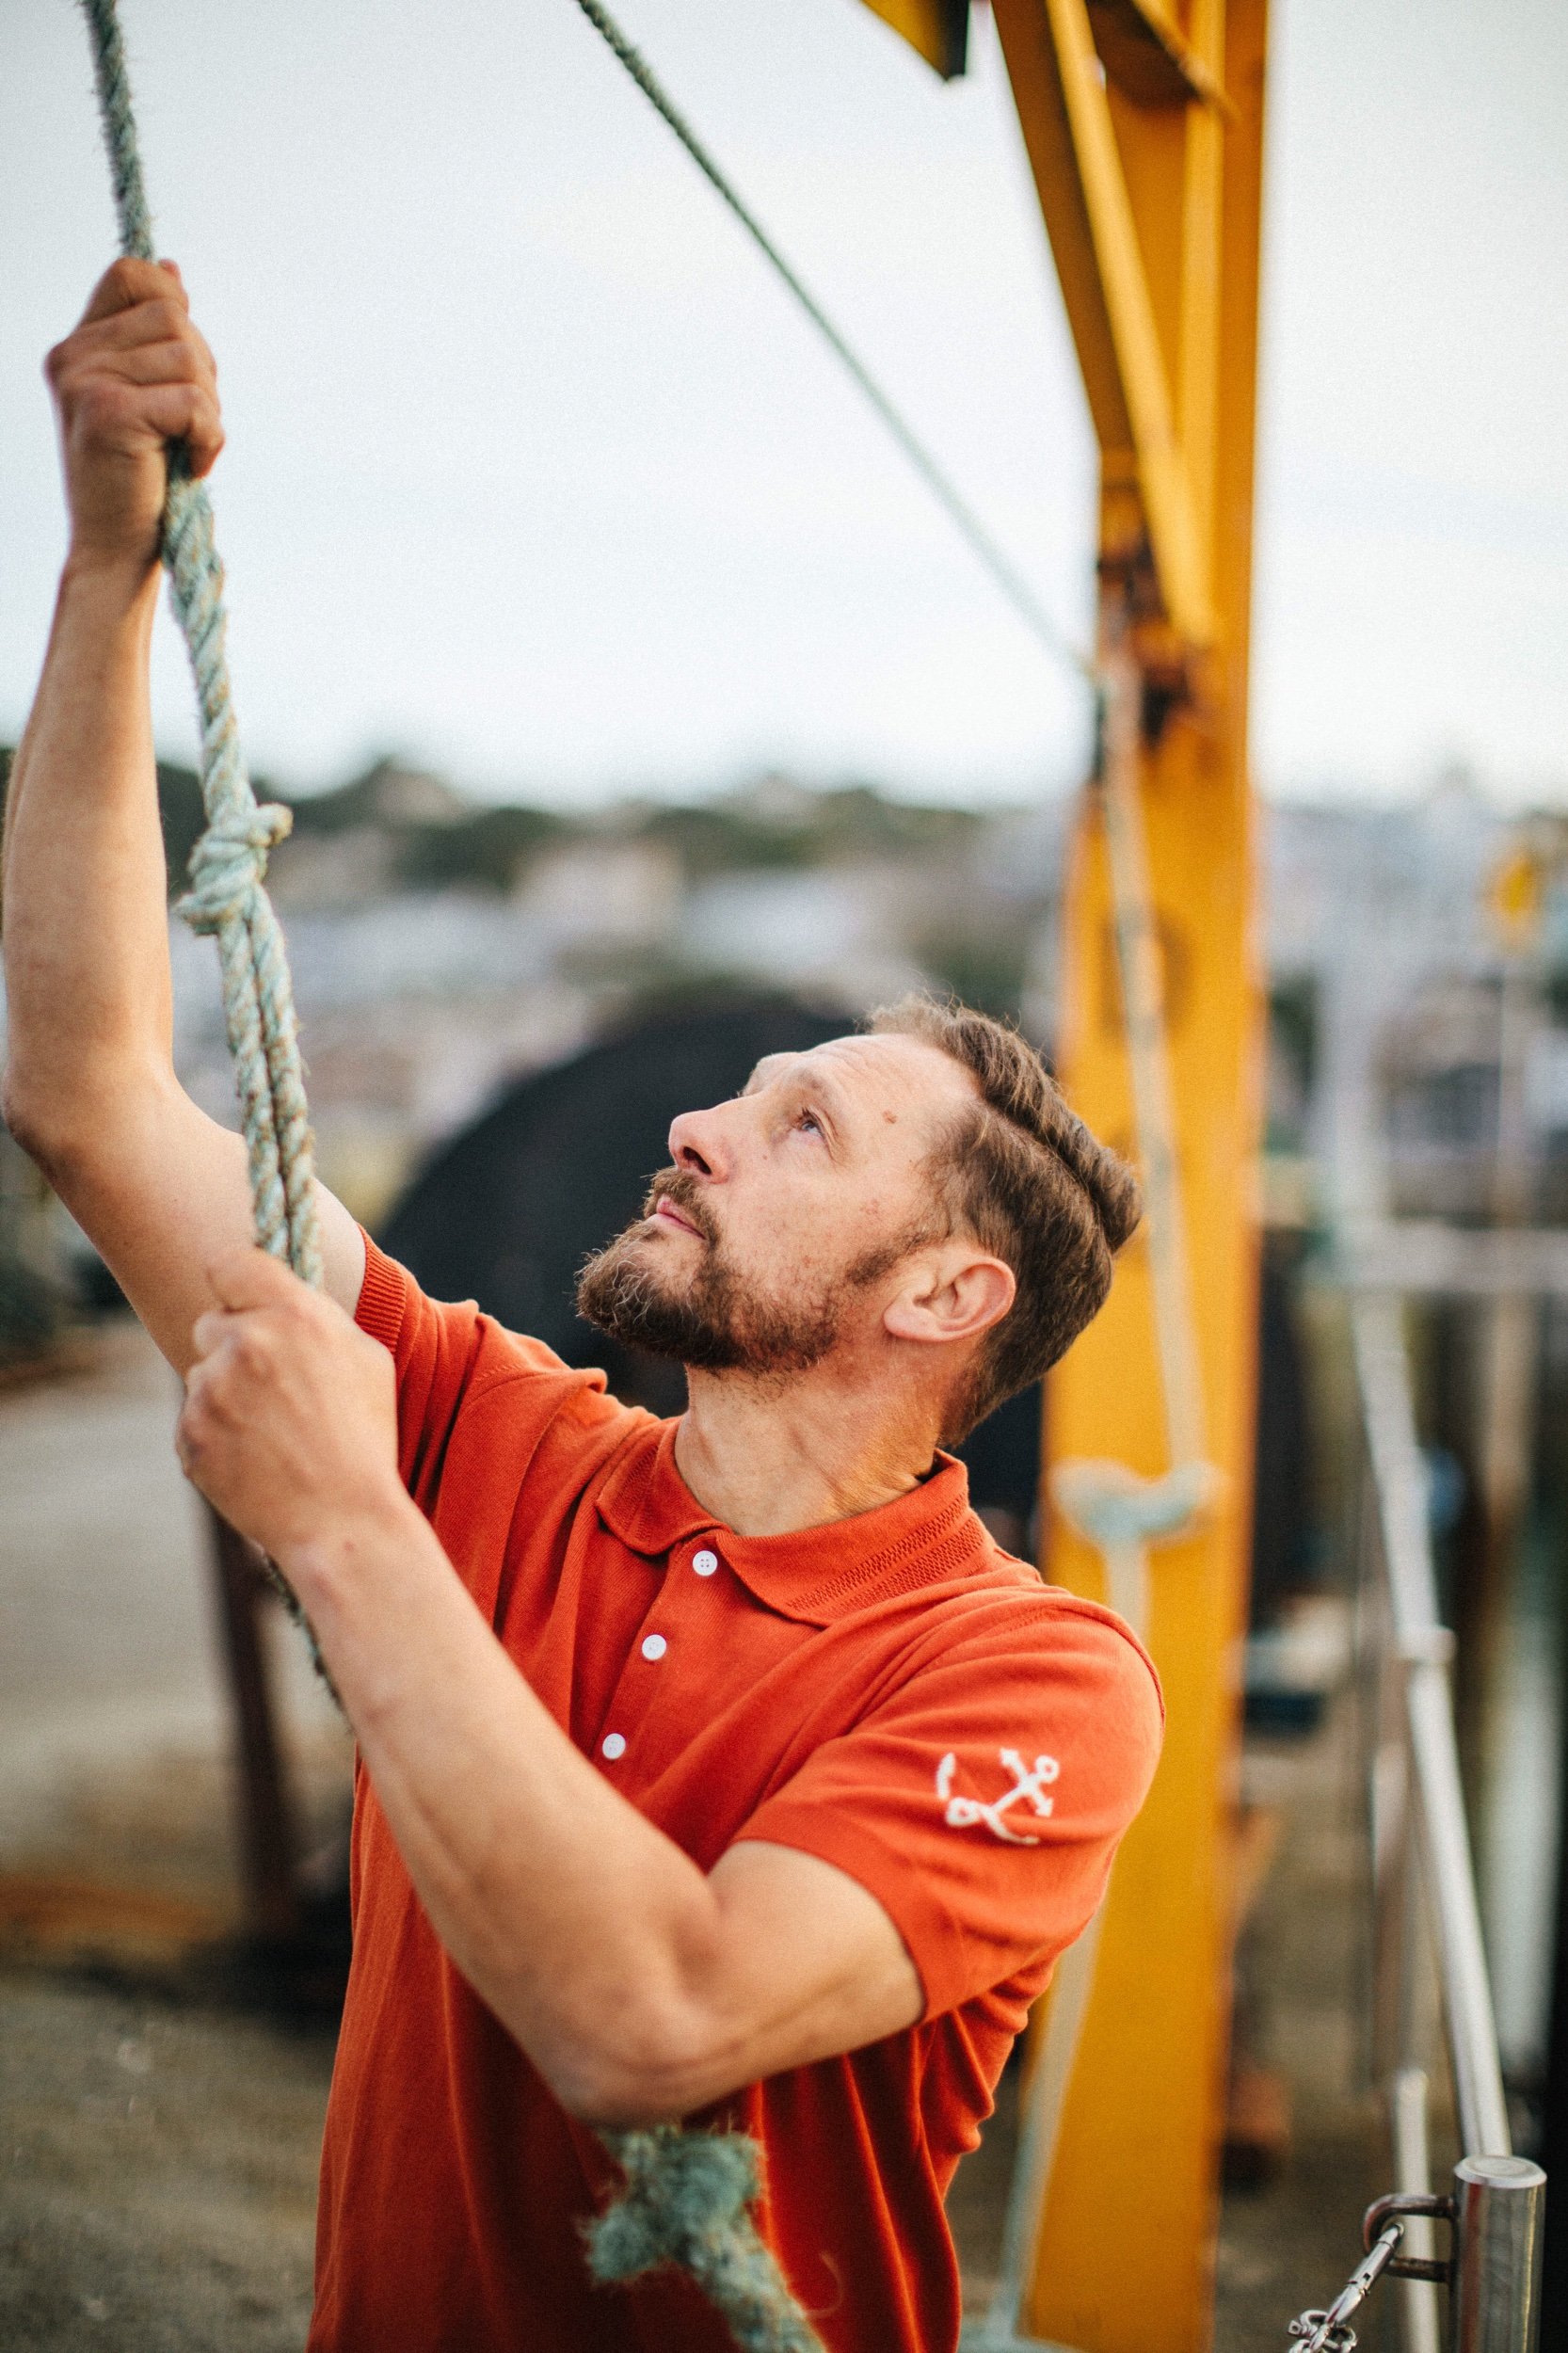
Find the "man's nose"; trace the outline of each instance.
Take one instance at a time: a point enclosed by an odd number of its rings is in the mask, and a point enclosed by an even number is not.
[[[722,1180],[728,1173],[733,1154],[726,1133],[721,1108],[680,1114],[671,1125],[667,1144],[673,1164],[695,1173]]]

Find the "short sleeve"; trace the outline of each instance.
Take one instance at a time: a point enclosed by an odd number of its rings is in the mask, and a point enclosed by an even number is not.
[[[564,1411],[583,1424],[621,1417],[625,1411],[604,1396],[603,1372],[570,1369],[543,1342],[504,1330],[473,1303],[443,1304],[426,1296],[410,1274],[365,1236],[366,1268],[355,1316],[360,1327],[390,1351],[396,1368],[400,1470],[409,1491],[428,1513],[434,1505],[458,1417],[504,1387],[508,1462],[517,1470],[527,1463],[550,1426]]]
[[[838,1865],[873,1894],[899,1930],[923,1984],[926,2018],[940,2015],[1061,1951],[1080,1934],[1102,1897],[1117,1843],[1141,1806],[1158,1761],[1163,1716],[1154,1668],[1119,1619],[1072,1596],[1042,1594],[1012,1605],[1004,1598],[966,1614],[955,1639],[932,1644],[920,1666],[851,1730],[828,1741],[749,1818],[740,1836],[793,1846]]]

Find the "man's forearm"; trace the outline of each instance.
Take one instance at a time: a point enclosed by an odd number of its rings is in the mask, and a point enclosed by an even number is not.
[[[171,1000],[167,933],[167,887],[149,707],[148,657],[159,574],[132,568],[69,568],[62,581],[42,680],[9,783],[4,843],[4,948],[9,1037],[5,1096],[8,1122],[36,1149],[68,1144],[138,1071],[155,1079],[170,1064]]]
[[[603,2122],[687,2107],[712,2025],[703,1991],[718,1961],[723,1916],[711,1883],[684,1853],[609,1785],[528,1689],[457,1581],[433,1532],[412,1504],[280,1561],[313,1621],[382,1809],[436,1931],[466,1977],[521,2044],[568,2109]]]

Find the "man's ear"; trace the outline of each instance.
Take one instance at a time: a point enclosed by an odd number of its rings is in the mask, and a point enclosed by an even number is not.
[[[904,1283],[884,1311],[883,1325],[891,1337],[930,1344],[948,1344],[975,1339],[1001,1321],[1013,1305],[1017,1288],[1013,1271],[1000,1258],[949,1247],[916,1259]]]

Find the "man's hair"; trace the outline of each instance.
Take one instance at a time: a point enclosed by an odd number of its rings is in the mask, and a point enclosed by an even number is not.
[[[948,1123],[928,1159],[932,1179],[950,1227],[962,1227],[1014,1271],[1017,1289],[1013,1307],[984,1337],[951,1405],[943,1442],[953,1445],[1000,1403],[1041,1376],[1096,1314],[1110,1289],[1113,1255],[1132,1234],[1142,1214],[1139,1189],[1131,1169],[1071,1112],[1036,1051],[1009,1025],[964,1007],[912,995],[869,1016],[872,1032],[911,1035],[942,1050],[973,1075],[981,1098]]]

